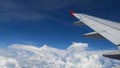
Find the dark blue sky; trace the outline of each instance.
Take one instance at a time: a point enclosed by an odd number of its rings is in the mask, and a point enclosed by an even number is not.
[[[116,47],[111,43],[109,41],[103,40],[88,39],[83,37],[83,34],[88,32],[92,31],[91,29],[85,26],[80,27],[76,26],[73,25],[73,22],[78,20],[75,18],[70,16],[69,11],[72,10],[77,11],[75,12],[82,13],[92,15],[98,17],[107,19],[115,21],[120,22],[120,1],[118,0],[0,0],[0,43],[1,47],[7,47],[8,45],[17,43],[18,44],[27,44],[34,45],[38,46],[38,47],[43,45],[46,44],[52,47],[56,47],[62,49],[64,49],[68,47],[73,42],[82,42],[89,43],[91,48],[100,49],[115,49]]]

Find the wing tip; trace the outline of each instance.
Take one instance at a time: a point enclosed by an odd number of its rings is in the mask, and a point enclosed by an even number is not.
[[[75,13],[72,9],[70,12],[71,17],[72,16],[74,16],[74,12]]]

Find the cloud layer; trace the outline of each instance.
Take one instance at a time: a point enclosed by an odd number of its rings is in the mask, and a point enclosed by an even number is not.
[[[9,67],[14,68],[112,68],[114,66],[118,66],[120,63],[119,61],[115,60],[105,59],[107,58],[102,57],[102,53],[106,51],[89,51],[87,50],[88,46],[88,44],[84,43],[75,43],[75,42],[71,45],[65,50],[56,49],[56,48],[49,47],[46,45],[43,46],[39,48],[34,46],[28,45],[14,44],[10,46],[7,50],[3,49],[0,50],[0,67],[5,68],[11,68]]]

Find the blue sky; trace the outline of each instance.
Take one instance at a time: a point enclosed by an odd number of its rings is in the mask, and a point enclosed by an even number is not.
[[[18,44],[25,44],[34,45],[39,47],[45,44],[46,44],[49,46],[58,48],[63,49],[67,48],[72,42],[83,42],[88,43],[91,45],[89,47],[96,49],[116,49],[116,47],[110,42],[105,40],[101,40],[89,39],[83,37],[83,34],[93,31],[91,29],[85,26],[80,27],[73,25],[73,22],[78,20],[69,14],[70,10],[73,10],[79,13],[82,13],[91,15],[102,18],[108,19],[114,21],[120,22],[120,2],[119,0],[113,1],[115,0],[1,0],[0,3],[0,44],[1,46],[0,47],[8,47],[9,45],[17,43]]]

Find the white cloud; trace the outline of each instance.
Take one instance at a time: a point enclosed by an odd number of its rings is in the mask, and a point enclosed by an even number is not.
[[[16,60],[12,58],[8,58],[6,57],[0,56],[0,68],[22,68],[20,66]]]
[[[112,67],[117,66],[119,65],[120,61],[116,61],[108,59],[105,58],[101,56],[103,52],[106,52],[104,51],[91,51],[85,50],[88,48],[88,44],[84,43],[75,43],[75,42],[71,45],[65,50],[56,49],[56,48],[49,47],[46,45],[43,46],[39,48],[34,46],[28,45],[14,44],[9,47],[9,51],[5,52],[7,51],[2,52],[2,50],[0,50],[0,55],[2,55],[8,57],[13,60],[11,61],[13,62],[9,62],[12,60],[8,60],[7,58],[3,59],[5,61],[0,63],[3,65],[0,65],[1,66],[5,66],[7,65],[3,62],[11,63],[15,65],[19,67],[21,66],[23,68],[108,68]],[[14,66],[13,68],[15,68]]]

